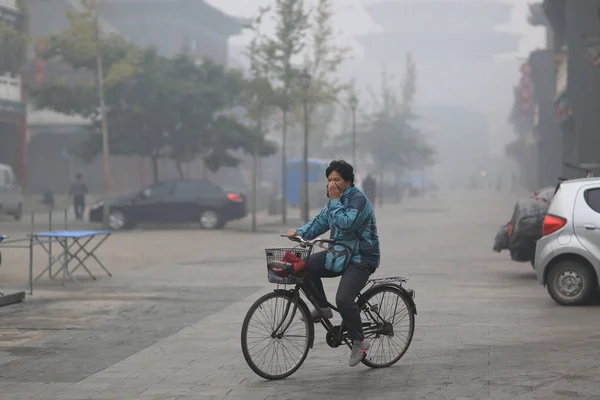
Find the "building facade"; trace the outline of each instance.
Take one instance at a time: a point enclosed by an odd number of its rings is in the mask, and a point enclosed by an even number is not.
[[[573,1],[561,0],[546,0],[531,6],[530,24],[545,27],[547,31],[547,48],[531,52],[526,64],[530,66],[532,86],[532,109],[525,107],[527,100],[523,84],[519,85],[520,94],[515,97],[515,109],[520,109],[519,118],[514,119],[516,130],[534,144],[535,168],[523,172],[534,176],[526,187],[532,189],[554,185],[560,177],[570,178],[585,176],[585,170],[591,170],[596,174],[600,173],[600,113],[596,110],[600,100],[600,21],[597,11],[600,7],[600,0]],[[532,124],[523,123],[530,119]],[[519,160],[523,165],[523,157]]]
[[[592,169],[596,174],[600,172],[600,114],[597,110],[600,99],[600,20],[598,16],[600,0],[587,0],[583,2],[577,2],[561,0],[544,0],[543,7],[553,33],[552,49],[556,57],[555,67],[557,71],[555,105],[556,113],[563,137],[563,171],[566,176],[581,176],[582,172],[576,168]]]
[[[7,164],[13,167],[21,184],[26,185],[27,181],[26,170],[26,142],[27,138],[26,119],[26,108],[23,94],[22,75],[24,43],[25,17],[23,3],[16,0],[0,0],[0,21],[4,23],[0,31],[3,39],[10,36],[10,40],[3,40],[3,43],[11,43],[7,46],[3,45],[0,51],[0,163]]]

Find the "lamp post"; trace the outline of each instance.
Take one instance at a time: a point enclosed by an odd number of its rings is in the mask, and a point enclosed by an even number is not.
[[[357,170],[356,161],[356,112],[358,105],[358,100],[354,94],[350,98],[349,102],[352,113],[352,163],[355,172]]]
[[[103,70],[103,56],[100,44],[100,34],[98,17],[98,10],[94,8],[94,28],[96,52],[97,76],[97,80],[101,122],[102,142],[102,156],[103,184],[102,186],[104,199],[103,212],[103,229],[109,229],[109,212],[110,210],[108,197],[111,190],[110,152],[106,113]]]
[[[301,82],[304,89],[304,99],[303,103],[304,119],[304,144],[303,155],[302,178],[302,219],[308,223],[310,210],[309,201],[309,190],[308,148],[309,124],[308,102],[309,90],[312,77],[305,68],[301,75]]]

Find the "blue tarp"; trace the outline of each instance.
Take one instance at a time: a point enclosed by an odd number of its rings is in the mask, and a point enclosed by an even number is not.
[[[295,207],[300,206],[301,200],[301,194],[302,184],[301,180],[303,164],[303,160],[299,159],[294,160],[289,160],[287,163],[287,196],[288,204]],[[315,159],[309,159],[308,162],[309,174],[308,178],[309,184],[323,183],[323,187],[325,188],[325,178],[324,174],[329,162]]]

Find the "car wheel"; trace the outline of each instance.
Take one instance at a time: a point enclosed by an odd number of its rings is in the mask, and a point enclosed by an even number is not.
[[[219,215],[215,210],[210,209],[202,211],[200,218],[200,224],[201,228],[206,229],[217,229],[221,228],[224,224]]]
[[[122,211],[118,210],[114,210],[109,212],[108,219],[108,225],[110,229],[116,231],[121,230],[127,228],[129,223],[126,216]]]
[[[588,302],[597,285],[595,276],[590,267],[574,260],[566,260],[559,262],[553,266],[548,275],[547,284],[547,289],[549,294],[556,303],[567,306],[574,305],[580,305]]]
[[[20,221],[22,217],[23,212],[23,208],[22,204],[19,204],[17,210],[13,216],[16,221]]]

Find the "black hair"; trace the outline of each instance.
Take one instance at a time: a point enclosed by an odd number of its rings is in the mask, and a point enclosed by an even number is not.
[[[326,170],[325,174],[327,178],[333,171],[338,172],[343,179],[351,183],[351,186],[354,186],[354,182],[355,178],[354,175],[354,171],[352,165],[343,160],[333,160],[329,165]]]

